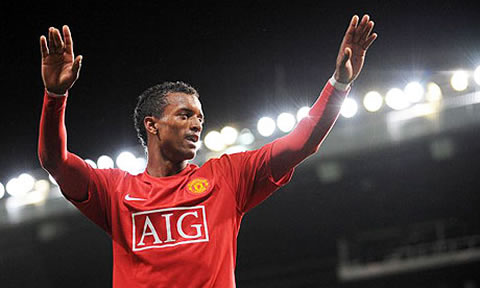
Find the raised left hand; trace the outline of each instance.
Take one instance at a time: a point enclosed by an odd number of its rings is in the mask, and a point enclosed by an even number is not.
[[[364,15],[358,24],[359,18],[356,14],[352,18],[349,26],[341,43],[336,62],[336,68],[334,76],[336,81],[347,84],[353,82],[358,76],[362,69],[364,63],[366,52],[377,37],[377,34],[372,32],[374,26],[374,22],[370,20],[369,15]]]

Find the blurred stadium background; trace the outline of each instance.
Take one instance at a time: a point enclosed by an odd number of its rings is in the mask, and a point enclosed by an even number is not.
[[[399,80],[389,87],[375,86],[375,79],[363,79],[367,84],[353,91],[342,107],[342,114],[320,151],[297,168],[292,182],[245,216],[239,237],[237,272],[238,287],[455,287],[474,288],[480,286],[480,176],[480,67],[465,70],[423,74],[415,79]],[[0,179],[0,287],[109,287],[111,283],[111,240],[64,200],[55,184],[43,170],[23,171],[11,179]],[[200,165],[211,157],[256,148],[290,131],[299,119],[308,113],[308,108],[292,106],[290,110],[233,123],[204,131],[202,145],[195,162]],[[141,146],[135,146],[115,155],[109,150],[90,156],[89,164],[99,168],[117,167],[138,174],[146,164]]]

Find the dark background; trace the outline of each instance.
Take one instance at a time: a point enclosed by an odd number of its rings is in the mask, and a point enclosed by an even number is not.
[[[332,1],[183,1],[159,2],[147,4],[135,1],[126,4],[120,1],[103,4],[91,2],[45,2],[2,4],[0,22],[2,39],[0,64],[3,94],[0,131],[5,137],[1,142],[0,181],[5,184],[10,178],[39,165],[36,159],[36,146],[43,91],[40,70],[39,36],[46,33],[51,25],[58,28],[67,23],[72,31],[75,52],[84,56],[81,75],[71,92],[67,114],[67,121],[69,148],[82,156],[94,159],[105,153],[117,153],[124,148],[137,144],[131,118],[137,96],[147,88],[164,80],[183,80],[198,88],[207,120],[205,130],[220,127],[229,122],[250,121],[252,129],[260,115],[292,105],[302,106],[313,102],[326,81],[333,73],[338,46],[352,15],[368,13],[377,24],[374,30],[380,35],[369,52],[364,69],[352,94],[369,85],[379,85],[393,81],[390,73],[410,73],[415,70],[438,71],[478,66],[480,40],[478,29],[480,21],[474,1],[360,1],[356,2]],[[279,78],[283,89],[278,89]]]
[[[70,93],[67,112],[68,148],[83,157],[95,159],[102,154],[114,154],[137,143],[131,118],[137,95],[150,86],[168,80],[184,80],[199,90],[206,118],[206,130],[220,128],[227,123],[240,123],[253,129],[259,116],[281,112],[284,107],[310,105],[334,70],[337,49],[352,15],[368,13],[376,24],[375,31],[380,35],[369,51],[364,69],[350,96],[359,98],[364,90],[410,79],[413,75],[454,70],[458,68],[473,69],[480,63],[480,18],[474,1],[361,1],[355,2],[321,1],[175,1],[151,3],[30,3],[0,4],[2,41],[0,63],[3,93],[0,131],[3,136],[0,146],[0,182],[5,183],[22,172],[39,168],[36,153],[38,128],[43,92],[40,70],[39,38],[51,26],[69,25],[72,31],[75,52],[84,56],[80,78]],[[443,269],[354,284],[339,284],[335,274],[337,262],[337,240],[363,231],[443,219],[466,223],[474,233],[479,231],[479,181],[476,164],[480,161],[479,125],[441,134],[455,140],[457,149],[454,159],[441,162],[431,159],[428,149],[429,137],[402,142],[391,146],[337,156],[334,160],[349,168],[340,182],[325,184],[317,181],[313,162],[304,163],[298,169],[291,183],[246,216],[239,237],[237,276],[239,287],[461,287],[469,279],[478,280],[478,264]],[[108,287],[111,276],[111,245],[107,236],[77,213],[36,221],[1,232],[0,287]],[[35,240],[45,223],[55,223],[62,232],[51,242]]]

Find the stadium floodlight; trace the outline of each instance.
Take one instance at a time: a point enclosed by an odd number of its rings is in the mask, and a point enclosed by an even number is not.
[[[297,119],[298,123],[299,122],[304,118],[308,116],[310,109],[311,108],[307,106],[303,106],[298,110],[296,115]]]
[[[480,66],[478,66],[474,71],[474,81],[478,84],[476,85],[480,85]]]
[[[91,167],[96,168],[97,168],[97,167],[96,163],[92,160],[90,159],[85,159],[85,162],[89,164]]]
[[[103,155],[99,157],[97,161],[97,167],[100,169],[105,169],[114,168],[114,163],[112,158],[106,155]]]
[[[0,182],[0,199],[4,197],[3,196],[5,195],[5,189],[4,185]]]
[[[267,137],[271,136],[274,132],[276,128],[276,126],[275,122],[272,118],[268,117],[263,117],[261,118],[260,118],[257,124],[257,129],[260,135]]]
[[[366,110],[370,112],[375,112],[379,110],[382,107],[383,103],[383,99],[380,93],[376,91],[370,91],[365,95],[363,100],[363,104]]]
[[[29,174],[27,173],[23,173],[17,178],[13,178],[7,182],[6,187],[6,189],[7,193],[14,197],[22,197],[24,196],[34,188],[35,182],[35,178]]]
[[[253,134],[248,128],[245,128],[240,131],[239,140],[239,142],[243,145],[248,145],[252,144],[255,140],[255,138]]]
[[[226,126],[222,128],[220,132],[223,142],[227,145],[231,145],[235,143],[238,137],[238,131],[234,128],[230,126]]]
[[[402,90],[398,88],[391,88],[387,93],[385,99],[386,104],[390,107],[395,110],[401,110],[406,108],[409,107],[410,103]]]
[[[350,98],[346,98],[341,107],[341,108],[340,112],[343,117],[348,118],[355,116],[358,110],[358,105],[354,99]]]
[[[414,81],[407,84],[404,89],[404,92],[410,102],[411,103],[415,103],[419,102],[423,99],[424,95],[424,89],[422,85],[418,82]]]
[[[442,96],[442,92],[441,89],[438,84],[434,83],[435,82],[431,82],[427,84],[427,90],[425,95],[427,100],[430,102],[435,102],[441,100]]]
[[[289,113],[284,112],[284,113],[279,114],[279,115],[277,118],[277,125],[280,131],[285,132],[285,133],[291,131],[295,125],[296,121],[295,120],[295,116]]]
[[[19,183],[24,192],[28,192],[34,188],[35,182],[35,178],[31,175],[27,173],[22,173],[18,178]]]
[[[455,72],[454,72],[450,80],[450,83],[453,89],[457,91],[464,91],[468,86],[468,76],[467,72],[460,70]]]
[[[136,158],[131,152],[127,151],[123,151],[118,155],[116,159],[116,163],[117,167],[124,171],[130,172],[135,169],[136,163]]]
[[[224,142],[223,143],[223,138],[220,132],[214,130],[209,132],[208,132],[204,139],[205,146],[212,151],[218,152],[223,150],[226,146]]]

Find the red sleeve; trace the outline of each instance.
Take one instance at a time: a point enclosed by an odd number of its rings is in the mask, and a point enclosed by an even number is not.
[[[275,190],[289,182],[293,173],[295,166],[312,154],[316,152],[319,146],[326,137],[338,117],[341,106],[349,90],[344,92],[336,89],[328,82],[319,97],[310,110],[309,116],[303,119],[291,133],[268,144],[257,150],[227,155],[223,155],[219,160],[223,172],[234,190],[239,212],[243,214],[270,196]]]
[[[240,213],[244,213],[257,205],[270,196],[276,190],[289,182],[293,173],[293,168],[284,175],[278,180],[273,179],[271,171],[271,159],[273,143],[269,143],[261,148],[256,150],[227,155],[223,155],[219,160],[221,166],[220,170],[224,173],[228,182],[230,182],[234,191],[237,204],[237,208]]]
[[[77,156],[72,153],[68,158],[72,157],[76,158],[74,166],[67,166],[61,176],[57,176],[56,180],[64,196],[78,209],[93,222],[99,226],[110,235],[112,234],[111,226],[111,201],[112,197],[111,193],[115,190],[115,185],[124,174],[126,173],[118,169],[96,169],[92,167]],[[87,171],[87,177],[88,177],[86,190],[88,198],[82,201],[77,201],[69,197],[67,191],[79,183],[79,182],[75,175],[69,175],[68,170],[81,168],[77,166],[80,166]]]
[[[272,155],[272,173],[275,179],[281,178],[287,172],[309,156],[316,152],[321,144],[328,134],[337,119],[343,102],[349,91],[342,91],[335,89],[328,81],[317,100],[311,108],[308,116],[301,120],[293,131],[287,135],[273,142]]]
[[[64,124],[67,96],[59,97],[48,96],[47,92],[45,91],[41,118],[40,122],[38,152],[40,162],[42,166],[57,182],[63,195],[85,214],[89,218],[107,232],[111,233],[110,225],[109,200],[108,192],[114,180],[114,174],[118,174],[117,169],[110,169],[106,170],[98,169],[94,169],[78,156],[67,151],[67,140],[65,124]]]

